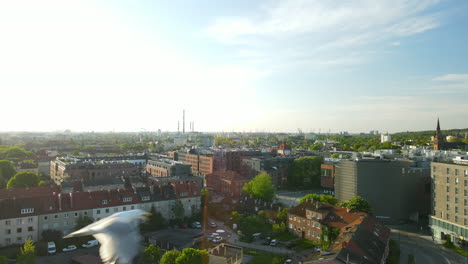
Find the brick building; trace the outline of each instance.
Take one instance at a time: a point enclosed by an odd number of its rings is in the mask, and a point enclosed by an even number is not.
[[[146,172],[148,176],[159,177],[164,177],[185,176],[191,176],[191,164],[186,164],[172,160],[166,159],[161,159],[159,160],[148,160],[146,167]]]
[[[231,197],[239,198],[243,192],[242,188],[249,180],[249,179],[241,175],[237,172],[233,171],[216,171],[210,174],[205,177],[206,181],[206,188],[217,193],[223,194],[223,195]]]
[[[322,238],[321,236],[324,229],[335,228],[340,229],[361,217],[368,216],[365,213],[353,211],[349,209],[345,208],[308,200],[305,202],[295,207],[288,211],[288,231],[302,238],[317,242],[320,242]],[[322,239],[328,239],[326,236]]]
[[[199,154],[192,150],[188,152],[179,151],[169,152],[169,156],[173,158],[176,161],[191,165],[191,171],[193,175],[206,175],[213,172],[213,156],[208,154]]]

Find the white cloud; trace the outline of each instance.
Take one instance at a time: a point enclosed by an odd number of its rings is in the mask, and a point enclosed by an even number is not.
[[[434,81],[443,81],[458,82],[456,81],[468,82],[468,74],[447,74],[445,75],[439,76],[432,79]]]
[[[392,42],[391,45],[394,46],[399,46],[402,44],[399,42]]]
[[[440,15],[426,12],[431,7],[437,4],[439,0],[387,0],[377,1],[373,0],[345,1],[324,0],[324,1],[288,0],[284,1],[272,1],[261,7],[256,16],[226,17],[221,17],[215,20],[213,24],[205,29],[205,34],[211,38],[228,45],[240,46],[242,50],[250,49],[256,51],[261,50],[269,59],[287,57],[290,62],[294,62],[297,57],[288,56],[289,50],[294,50],[302,56],[326,61],[333,60],[330,56],[346,57],[351,49],[356,53],[358,47],[384,40],[417,34],[433,29],[440,25]]]

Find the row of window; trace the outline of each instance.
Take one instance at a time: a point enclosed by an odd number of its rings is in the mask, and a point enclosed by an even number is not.
[[[451,216],[450,213],[446,213],[445,215],[445,219],[447,220],[451,220]],[[458,215],[455,215],[454,218],[454,222],[457,223],[461,220],[460,219]],[[464,225],[468,225],[468,218],[463,218],[463,223]],[[444,219],[443,218],[443,212],[440,212],[440,218]],[[464,215],[467,216],[467,212],[465,208]],[[436,213],[435,211],[434,214]]]
[[[64,218],[69,218],[69,213],[64,213]],[[43,216],[43,220],[48,220],[49,216],[45,215],[47,216]],[[74,214],[74,217],[78,217],[79,215],[78,211],[77,213],[76,211]],[[56,213],[54,216],[54,219],[57,219],[58,217],[58,216]],[[85,210],[84,215],[87,215],[87,213]]]
[[[6,238],[5,240],[5,244],[7,245],[11,245],[12,241],[11,238]],[[16,242],[18,244],[22,244],[23,242],[23,238],[21,237],[17,237]],[[25,240],[25,241],[29,239],[32,240],[32,236],[29,235]]]
[[[454,184],[457,185],[458,185],[459,181],[459,178],[455,178],[454,180]],[[464,180],[464,186],[467,187],[468,185],[468,180]],[[446,183],[450,183],[450,178],[448,177],[446,177]]]
[[[454,171],[455,176],[458,176],[460,172],[458,168],[455,168]],[[465,169],[464,171],[463,169],[463,173],[465,177],[468,177],[468,169]],[[450,168],[446,168],[446,173],[447,175],[450,174]],[[433,166],[433,172],[436,172],[437,171],[437,167],[435,166]]]
[[[10,235],[12,232],[12,230],[10,229],[6,229],[5,232],[6,235]],[[23,229],[24,228],[16,228],[16,233],[22,233]],[[31,226],[30,225],[27,229],[28,232],[30,232],[34,231],[33,227]]]
[[[113,208],[113,210],[114,213],[119,211],[119,209],[120,208],[117,207]],[[109,213],[110,211],[110,209],[109,208],[105,208],[104,211],[105,213]],[[96,214],[101,214],[101,209],[97,209],[96,212]],[[128,207],[124,206],[122,207],[122,211],[126,211]],[[130,208],[130,210],[134,210],[135,208],[136,207],[132,205]]]
[[[19,218],[21,219],[16,219],[16,224],[18,224],[19,225],[24,223],[23,219],[24,220],[25,219]],[[7,226],[11,225],[11,221],[13,220],[5,220],[5,225]],[[33,222],[33,218],[31,217],[27,219],[28,224],[29,223],[32,223]]]

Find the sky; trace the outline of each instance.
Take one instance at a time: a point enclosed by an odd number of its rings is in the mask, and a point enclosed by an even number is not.
[[[81,131],[175,131],[185,109],[187,131],[192,120],[196,131],[295,132],[298,128],[305,132],[367,132],[371,130],[386,132],[433,130],[439,117],[442,129],[468,128],[468,0],[364,0],[348,1],[330,0],[310,1],[296,0],[270,1],[266,0],[208,1],[203,0],[143,1],[4,1],[0,2],[0,106],[3,114],[0,131],[51,131],[67,129]]]

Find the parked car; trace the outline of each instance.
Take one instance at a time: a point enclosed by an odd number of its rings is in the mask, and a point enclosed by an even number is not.
[[[288,259],[283,263],[286,264],[292,264],[293,260],[292,262],[292,259]]]
[[[210,221],[209,226],[214,228],[218,226],[217,225],[215,222],[211,222]]]
[[[269,245],[272,239],[270,238],[272,237],[266,237],[263,243],[265,245]]]
[[[286,244],[286,248],[291,249],[295,247],[296,245],[296,244],[292,242],[289,242]]]
[[[47,250],[48,254],[55,254],[56,252],[56,247],[55,242],[48,242],[47,246]]]
[[[193,222],[192,224],[192,228],[201,228],[201,223],[199,222]]]
[[[222,237],[220,236],[216,236],[218,237],[214,237],[212,241],[212,242],[217,243],[222,241]]]
[[[90,248],[98,245],[99,244],[97,240],[91,240],[89,241],[88,241],[84,244],[81,246],[85,248]]]
[[[276,239],[272,239],[274,240],[271,240],[270,245],[271,246],[277,246],[278,243]]]
[[[74,245],[70,245],[62,249],[63,252],[68,252],[76,250],[78,248]]]

